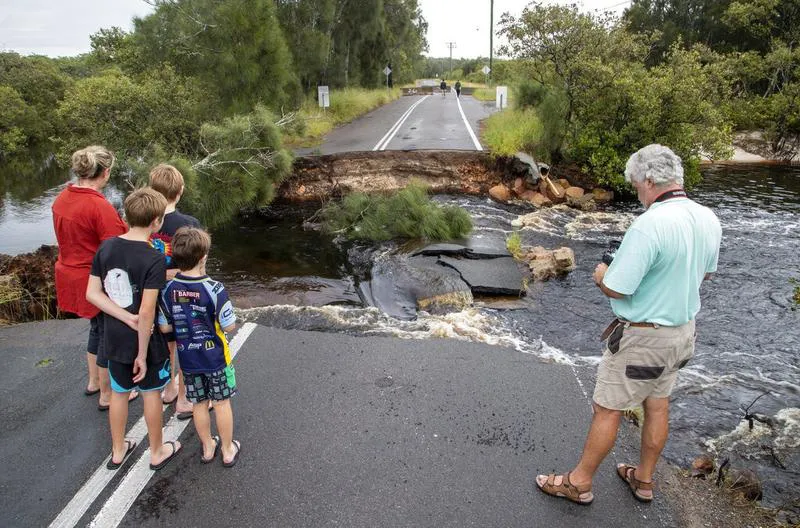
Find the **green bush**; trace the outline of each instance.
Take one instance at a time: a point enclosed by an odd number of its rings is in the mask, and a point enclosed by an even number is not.
[[[486,120],[482,138],[483,142],[488,146],[493,153],[500,155],[512,155],[519,151],[526,151],[539,155],[538,151],[542,136],[541,122],[535,110],[530,110],[507,109],[494,114]]]
[[[548,90],[544,85],[535,81],[523,80],[516,85],[515,90],[516,99],[515,106],[521,109],[538,107],[543,101],[547,94]]]
[[[421,239],[436,241],[456,239],[467,235],[472,230],[472,223],[468,213],[457,206],[441,206],[432,202],[428,196],[427,187],[423,183],[415,181],[404,189],[390,195],[355,193],[345,196],[341,203],[332,203],[323,208],[320,214],[324,231],[331,234],[340,234],[352,239],[361,239],[375,241],[384,241],[398,238]]]

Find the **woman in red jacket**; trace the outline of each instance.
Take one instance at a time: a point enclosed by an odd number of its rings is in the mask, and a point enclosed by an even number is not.
[[[72,156],[72,171],[77,177],[77,183],[69,183],[56,199],[52,207],[54,227],[59,248],[59,253],[55,268],[55,278],[58,306],[61,311],[69,312],[90,320],[90,329],[87,358],[89,374],[88,384],[84,392],[88,396],[100,393],[98,409],[102,411],[107,410],[110,403],[111,391],[107,368],[107,360],[103,356],[102,314],[97,308],[86,300],[86,291],[93,258],[102,240],[127,233],[127,227],[113,206],[100,191],[107,185],[114,160],[113,153],[101,146],[90,146],[75,152]]]

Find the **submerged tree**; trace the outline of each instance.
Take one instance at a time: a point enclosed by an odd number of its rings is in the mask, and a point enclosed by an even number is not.
[[[346,196],[341,203],[331,203],[322,209],[320,213],[323,230],[331,234],[343,235],[351,239],[360,239],[376,241],[384,241],[398,238],[419,239],[434,241],[451,240],[466,236],[472,229],[472,223],[468,213],[461,208],[454,206],[443,206],[433,203],[430,199],[427,186],[415,180],[405,188],[390,195],[378,194],[353,193]]]

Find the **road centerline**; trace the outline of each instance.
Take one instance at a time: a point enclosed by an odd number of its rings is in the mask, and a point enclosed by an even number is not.
[[[388,145],[397,133],[402,125],[416,108],[418,106],[430,96],[426,95],[412,105],[398,120],[381,139],[372,150],[374,151],[381,150],[385,150]]]
[[[91,524],[93,526],[117,526],[154,473],[149,467],[148,449],[128,472]],[[110,470],[105,467],[111,456],[110,453],[97,469],[50,525],[49,528],[73,528],[85,514],[114,477],[118,475],[118,471]],[[230,346],[232,357],[236,356],[241,347],[256,327],[255,323],[245,322],[231,341]],[[164,428],[164,440],[176,440],[191,421],[179,421],[173,416]],[[141,443],[147,435],[147,430],[144,415],[133,426],[125,437]],[[112,500],[119,495],[125,504],[131,495],[131,491],[141,484],[128,505],[123,509],[117,505],[119,512],[111,512],[105,511]],[[143,466],[146,471],[142,471],[139,466]],[[121,501],[118,497],[115,505]],[[124,488],[125,492],[120,494]]]

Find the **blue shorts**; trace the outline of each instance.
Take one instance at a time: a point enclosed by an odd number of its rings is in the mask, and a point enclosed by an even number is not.
[[[232,364],[224,368],[211,373],[195,373],[183,372],[185,386],[187,399],[192,403],[199,403],[206,400],[219,401],[223,401],[231,398],[237,391],[236,385],[235,370]]]
[[[114,392],[122,393],[137,390],[141,392],[145,392],[159,390],[163,389],[170,381],[170,362],[167,358],[163,363],[157,364],[147,364],[147,371],[144,378],[137,385],[133,380],[133,364],[128,364],[119,362],[112,360],[108,360],[108,367],[111,387]]]

